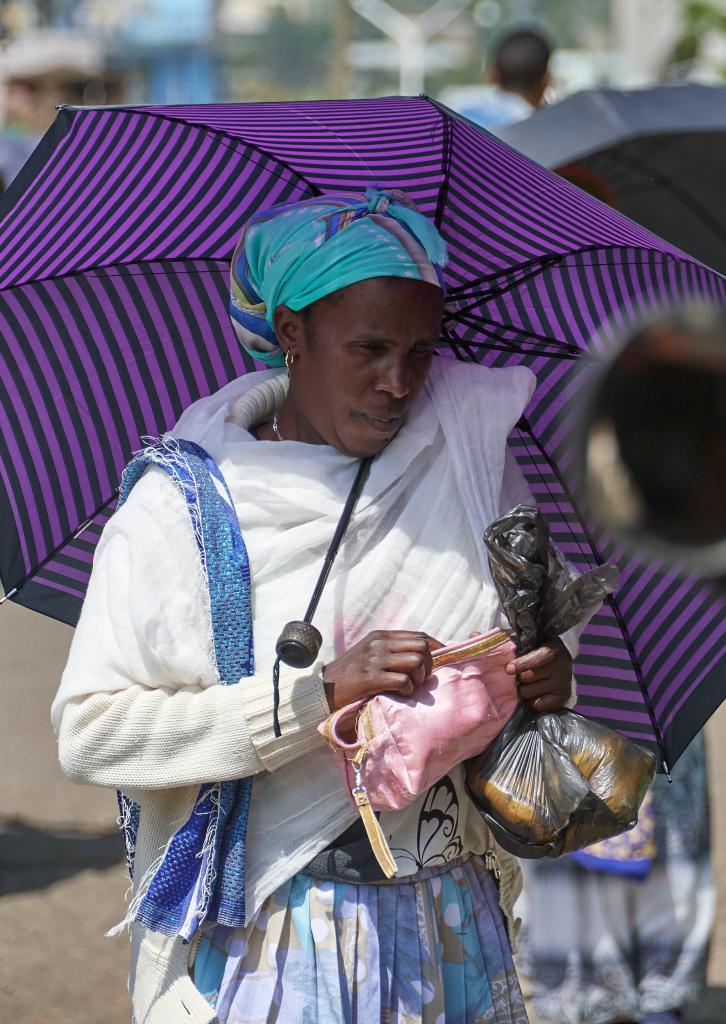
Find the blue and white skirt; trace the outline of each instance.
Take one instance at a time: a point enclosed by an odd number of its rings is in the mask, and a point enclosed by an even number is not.
[[[253,922],[241,929],[215,925],[201,940],[194,964],[194,983],[216,1009],[219,1024],[381,1024],[528,1024],[494,880],[479,858],[473,857],[385,884],[360,885],[318,880],[300,873],[268,897]]]

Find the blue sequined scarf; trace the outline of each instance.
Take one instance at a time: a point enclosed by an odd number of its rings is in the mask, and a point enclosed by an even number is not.
[[[189,819],[172,837],[162,855],[140,881],[123,925],[135,920],[156,932],[191,940],[203,920],[238,927],[245,923],[245,841],[252,786],[252,778],[202,785]],[[138,454],[128,465],[122,477],[119,505],[123,503],[148,466],[157,465],[172,477],[185,499],[209,592],[214,658],[222,685],[234,685],[254,672],[249,561],[229,489],[216,463],[199,445],[168,437]],[[120,822],[126,843],[129,871],[133,878],[134,852],[141,808],[119,792]]]

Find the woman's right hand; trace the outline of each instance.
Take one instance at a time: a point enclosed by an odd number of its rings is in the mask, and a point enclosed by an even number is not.
[[[402,630],[377,630],[370,633],[337,659],[325,666],[323,677],[328,703],[332,712],[359,699],[371,697],[379,693],[392,692],[407,696],[430,675],[432,670],[431,651],[443,645],[424,633]]]

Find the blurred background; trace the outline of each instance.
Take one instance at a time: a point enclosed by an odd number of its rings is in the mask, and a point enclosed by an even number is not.
[[[552,102],[583,88],[599,86],[630,88],[662,81],[684,79],[713,83],[726,81],[726,6],[722,0],[440,0],[433,4],[409,0],[115,0],[6,0],[0,3],[0,120],[6,132],[39,135],[53,121],[55,103],[88,104],[192,103],[366,96],[425,92],[435,97],[458,86],[474,86],[483,79],[487,57],[498,38],[516,23],[542,28],[554,45],[548,101]]]
[[[493,54],[508,31],[523,26],[543,31],[553,50],[541,101],[551,105],[581,90],[601,87],[625,89],[682,81],[726,86],[726,0],[422,0],[17,0],[0,0],[0,175],[6,188],[53,119],[57,104],[180,104],[426,93],[473,117],[488,107],[497,89]],[[9,603],[0,608],[0,673],[10,713],[0,719],[0,1019],[27,1024],[127,1024],[130,1011],[125,991],[127,939],[103,939],[104,932],[120,918],[127,884],[116,830],[114,794],[72,787],[59,773],[48,713],[72,635],[69,628]],[[720,885],[726,874],[726,803],[715,781],[726,773],[726,714],[723,707],[708,726],[714,868]],[[726,1021],[726,936],[720,912],[711,951],[708,991],[686,1020],[711,1024]],[[538,100],[511,117],[524,117]],[[726,889],[721,889],[718,906],[725,907]]]

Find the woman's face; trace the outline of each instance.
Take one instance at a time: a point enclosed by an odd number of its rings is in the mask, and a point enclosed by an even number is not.
[[[424,282],[398,278],[374,278],[346,287],[297,314],[283,306],[275,310],[275,329],[282,348],[293,355],[290,390],[280,422],[289,424],[299,440],[330,445],[356,458],[378,454],[401,428],[429,372],[433,348],[439,342],[444,295],[439,288]]]

